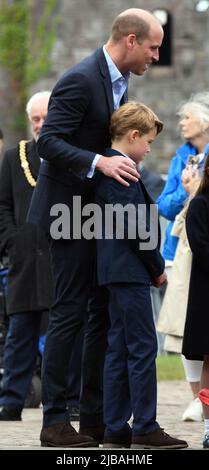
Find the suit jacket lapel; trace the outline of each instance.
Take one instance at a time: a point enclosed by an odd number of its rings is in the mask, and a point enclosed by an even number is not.
[[[155,203],[148,193],[144,184],[140,178],[137,184],[138,184],[139,190],[142,190],[144,195],[147,202],[151,204],[155,204]],[[118,151],[111,148],[106,148],[105,153],[105,155],[110,157],[112,156],[119,155],[124,157],[125,158],[126,158],[122,153]]]
[[[148,193],[144,184],[140,178],[137,184],[137,188],[141,194],[142,191],[144,198],[147,208],[150,204],[154,204],[156,206],[156,210],[157,212],[157,207],[155,203]],[[110,157],[116,155],[118,155],[125,156],[118,151],[117,151],[111,148],[107,148],[105,151],[105,155]],[[159,216],[158,219],[158,249],[160,249],[161,241],[161,232],[159,220]]]
[[[127,87],[124,93],[124,94],[121,99],[120,104],[121,105],[125,104],[128,100],[128,89]]]
[[[140,179],[138,183],[138,185],[140,185],[146,199],[149,204],[155,204],[155,203],[147,191],[147,190],[144,184],[141,179]]]
[[[114,107],[113,96],[112,89],[112,85],[111,81],[108,67],[102,48],[101,48],[95,53],[97,54],[97,58],[101,74],[103,79],[103,83],[106,97],[110,114],[111,116],[115,108]]]

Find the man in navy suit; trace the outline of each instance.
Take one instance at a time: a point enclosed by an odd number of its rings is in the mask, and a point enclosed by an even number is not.
[[[106,426],[104,441],[104,447],[111,448],[116,447],[149,448],[179,448],[188,447],[186,442],[169,436],[159,426],[156,420],[156,408],[157,404],[155,359],[157,355],[157,343],[151,303],[150,290],[151,283],[159,288],[166,281],[165,264],[159,250],[160,244],[159,224],[154,204],[141,180],[137,182],[131,182],[129,187],[125,188],[115,180],[102,175],[96,191],[96,200],[100,205],[102,213],[102,234],[97,241],[97,265],[99,286],[106,286],[109,292],[109,303],[110,325],[104,371],[104,422]],[[117,153],[125,159],[129,157],[138,164],[150,150],[150,146],[157,134],[161,132],[163,125],[156,115],[145,105],[135,102],[128,102],[113,113],[111,121],[112,148],[107,151],[111,157]],[[133,413],[133,425],[132,430],[128,424]],[[110,213],[114,214],[111,223]]]
[[[137,8],[124,11],[115,20],[112,27],[112,33],[106,45],[65,73],[53,90],[49,106],[48,114],[38,145],[40,154],[43,159],[38,182],[34,195],[29,216],[30,222],[39,224],[48,234],[53,217],[49,214],[53,205],[64,204],[72,211],[76,195],[82,208],[94,199],[94,190],[97,177],[101,173],[113,178],[125,186],[129,185],[128,180],[136,182],[139,176],[133,161],[117,155],[110,158],[104,154],[105,148],[110,145],[109,124],[112,112],[127,100],[127,89],[129,74],[143,75],[151,63],[159,59],[159,50],[163,37],[163,30],[158,20],[149,12]],[[43,394],[44,418],[41,439],[42,446],[92,446],[92,440],[85,436],[92,436],[98,443],[103,438],[103,411],[102,407],[104,354],[106,349],[106,335],[108,327],[107,294],[103,288],[95,288],[91,292],[95,253],[95,240],[88,240],[83,237],[76,237],[71,234],[71,240],[60,239],[58,234],[55,238],[51,237],[50,246],[53,272],[56,289],[56,301],[51,310],[43,364]],[[72,352],[75,335],[82,325],[89,298],[89,317],[85,339],[80,408],[80,434],[76,433],[69,423],[69,417],[66,407],[66,392],[69,358]],[[83,222],[73,217],[73,230]]]

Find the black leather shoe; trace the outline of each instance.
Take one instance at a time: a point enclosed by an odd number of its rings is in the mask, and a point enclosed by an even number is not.
[[[65,422],[66,423],[60,423],[52,425],[47,427],[43,427],[41,431],[40,438],[42,447],[95,447],[95,441],[90,437],[85,435],[81,435],[77,433],[75,429],[69,423]]]
[[[3,407],[0,413],[0,421],[20,421],[22,420],[21,415],[22,409],[13,408],[9,408]]]
[[[97,445],[103,443],[104,435],[104,429],[105,429],[104,425],[100,425],[102,426],[88,427],[81,427],[80,425],[79,434],[82,435],[86,435],[90,436],[96,441]]]
[[[74,406],[76,407],[68,407],[70,419],[70,421],[79,421],[80,419],[80,412],[79,407]]]
[[[203,449],[209,449],[209,434],[207,434],[204,436],[203,445]]]

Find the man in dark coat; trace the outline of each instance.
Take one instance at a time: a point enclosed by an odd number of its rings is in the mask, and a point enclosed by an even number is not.
[[[107,295],[103,288],[95,289],[90,304],[89,319],[86,332],[82,374],[82,389],[80,405],[80,436],[69,423],[69,416],[66,406],[66,391],[68,376],[68,362],[72,353],[75,335],[82,326],[87,303],[91,293],[93,269],[95,265],[95,240],[79,235],[79,226],[84,221],[79,218],[79,211],[73,214],[74,203],[81,204],[81,208],[94,201],[94,194],[96,175],[101,172],[127,186],[128,180],[137,181],[139,176],[132,161],[117,155],[110,158],[104,155],[105,149],[110,143],[109,125],[112,112],[127,100],[127,85],[130,71],[139,76],[144,74],[152,62],[159,60],[159,51],[163,38],[163,30],[158,20],[150,13],[144,10],[132,8],[123,12],[114,20],[111,37],[104,46],[66,72],[56,85],[51,95],[48,114],[38,143],[40,156],[44,159],[32,201],[29,220],[40,225],[49,233],[53,221],[52,214],[60,204],[67,206],[74,219],[73,234],[68,233],[65,240],[60,233],[51,234],[50,247],[56,291],[56,301],[50,311],[43,365],[43,397],[44,413],[43,426],[40,439],[42,446],[93,446],[89,436],[101,443],[103,436],[103,405],[102,401],[104,356],[106,348],[106,335],[108,327]]]
[[[31,382],[37,357],[38,349],[40,325],[43,312],[50,308],[53,297],[53,292],[47,236],[39,228],[26,222],[26,216],[35,185],[39,170],[40,162],[36,143],[47,112],[50,92],[39,92],[32,96],[28,103],[26,108],[34,140],[27,142],[22,140],[17,147],[7,151],[3,158],[0,175],[0,250],[1,256],[8,252],[9,262],[7,280],[7,312],[9,316],[9,324],[4,351],[3,365],[4,369],[3,376],[3,385],[0,403],[3,408],[0,413],[0,420],[21,420],[21,414]]]

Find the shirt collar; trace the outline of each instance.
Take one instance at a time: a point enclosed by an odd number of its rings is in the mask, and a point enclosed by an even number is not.
[[[108,53],[105,48],[105,46],[103,46],[103,50],[108,67],[111,79],[112,84],[113,83],[122,78],[123,79],[127,82],[130,76],[130,72],[128,72],[125,74],[123,76],[113,61]]]
[[[121,155],[131,160],[132,160],[131,157],[128,157],[130,156],[121,151],[119,151]],[[113,148],[113,150],[114,150],[114,149]]]

